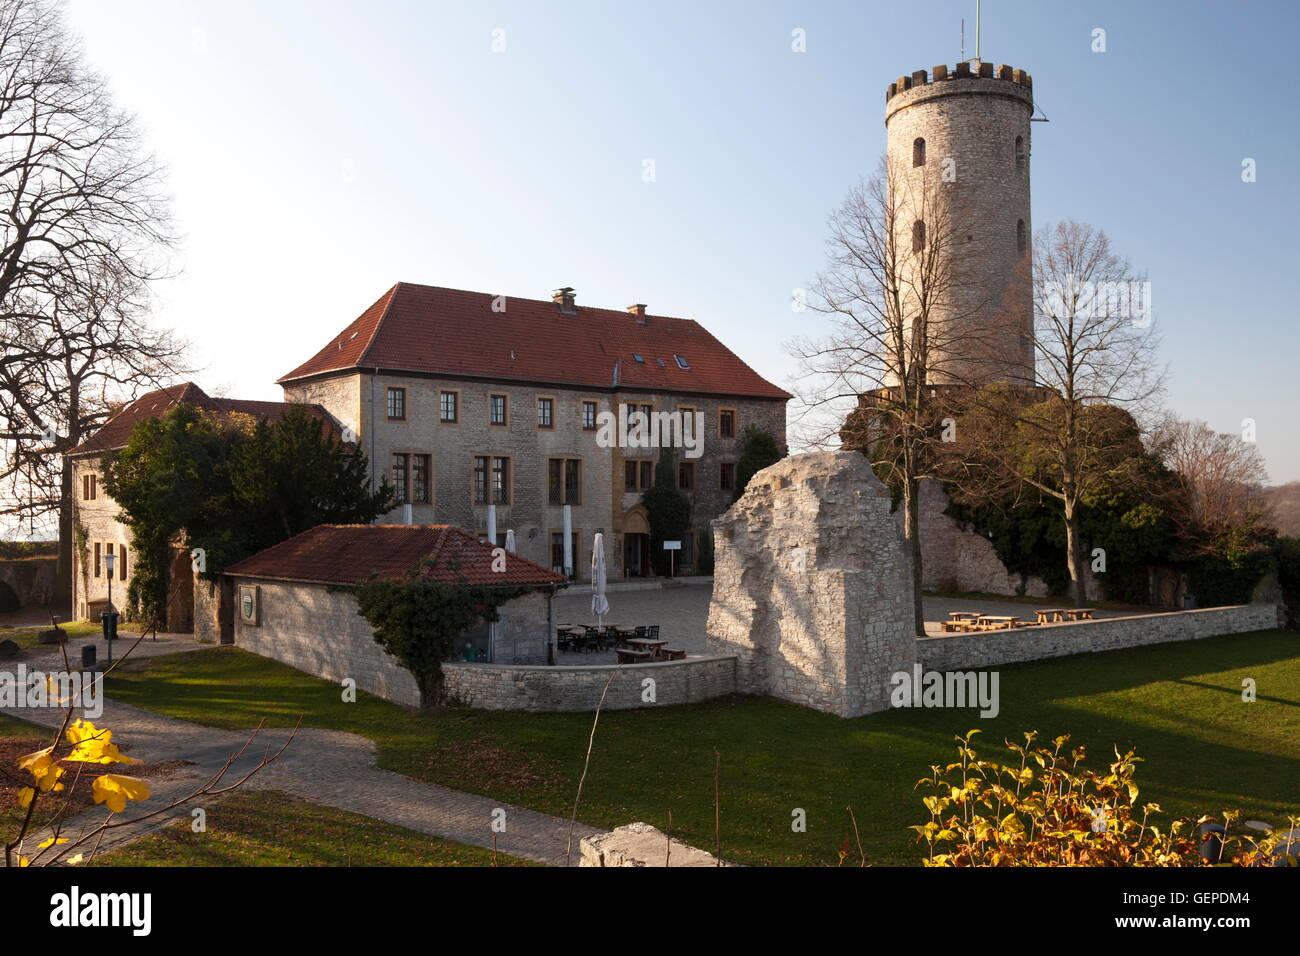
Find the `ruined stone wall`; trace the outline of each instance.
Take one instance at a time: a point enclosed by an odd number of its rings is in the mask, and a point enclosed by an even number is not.
[[[928,637],[918,640],[918,659],[927,670],[949,671],[1150,645],[1271,629],[1279,626],[1278,606],[1274,604],[1252,604],[1239,606],[1113,618],[987,632]]]
[[[740,501],[714,523],[716,565],[708,625],[710,652],[737,656],[737,685],[742,692],[766,695],[847,717],[887,709],[890,675],[913,664],[916,644],[912,621],[910,562],[897,517],[891,512],[889,490],[876,478],[863,456],[850,451],[794,455],[757,473]]]

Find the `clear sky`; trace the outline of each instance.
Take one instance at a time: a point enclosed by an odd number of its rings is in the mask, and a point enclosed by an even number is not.
[[[768,379],[787,385],[795,369],[782,344],[822,320],[790,310],[790,297],[822,266],[826,216],[884,151],[884,88],[899,75],[960,59],[960,21],[966,17],[966,57],[974,56],[974,0],[921,2],[459,2],[283,0],[69,0],[69,19],[122,105],[136,113],[168,172],[183,240],[181,276],[165,285],[158,319],[193,341],[201,385],[244,398],[280,398],[274,380],[305,360],[398,280],[542,298],[559,285],[575,286],[579,303],[614,308],[645,301],[655,313],[697,318]],[[983,58],[1028,70],[1046,123],[1033,124],[1034,226],[1069,217],[1098,225],[1151,281],[1173,411],[1235,433],[1251,417],[1274,483],[1300,479],[1300,265],[1296,261],[1300,135],[1293,75],[1300,3],[1269,2],[987,0],[983,4]],[[1242,159],[1256,160],[1257,182],[1241,182]],[[1106,52],[1092,52],[1094,28],[1106,30]],[[791,51],[795,29],[806,31],[806,53]],[[654,161],[655,181],[642,179],[646,159]]]

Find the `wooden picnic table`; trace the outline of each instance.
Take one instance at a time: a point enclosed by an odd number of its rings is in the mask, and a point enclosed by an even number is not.
[[[658,648],[669,643],[669,641],[665,639],[637,638],[625,639],[625,643],[652,652]]]
[[[966,618],[974,619],[980,617],[980,612],[964,611],[950,611],[948,613],[950,618],[957,620],[968,619]]]
[[[980,614],[976,620],[976,626],[986,629],[1013,629],[1019,620],[1017,616],[986,615]]]
[[[1069,619],[1074,621],[1083,620],[1094,620],[1093,610],[1086,608],[1077,608],[1073,609],[1068,609],[1066,613],[1069,615]]]
[[[1034,611],[1038,624],[1043,624],[1066,621],[1069,609],[1054,608],[1052,609],[1038,609]]]

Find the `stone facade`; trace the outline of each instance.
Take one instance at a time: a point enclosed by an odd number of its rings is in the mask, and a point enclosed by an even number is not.
[[[1014,630],[950,635],[918,639],[917,659],[926,670],[949,671],[994,666],[1016,662],[1190,640],[1276,628],[1279,624],[1278,606],[1274,604],[1247,605],[1105,619],[1047,626],[1019,628]]]
[[[0,560],[0,583],[11,590],[20,607],[33,606],[39,607],[54,600],[57,590],[58,559],[54,557],[30,557]]]
[[[347,592],[332,590],[327,585],[236,577],[234,583],[236,607],[241,586],[257,587],[258,623],[248,624],[236,613],[233,631],[235,645],[329,681],[355,680],[359,689],[399,704],[416,707],[421,701],[414,677],[374,641],[372,627],[358,612],[354,598]],[[535,592],[507,603],[500,610],[501,621],[495,626],[494,653],[499,657],[510,655],[529,661],[545,660],[546,648],[554,622],[550,595]],[[488,665],[464,665],[477,668]]]
[[[886,98],[887,158],[895,189],[903,197],[899,219],[903,248],[911,249],[913,222],[930,220],[941,206],[950,211],[953,245],[961,252],[956,288],[932,319],[932,343],[945,341],[945,329],[955,330],[946,338],[955,354],[937,361],[929,376],[934,383],[991,380],[1034,382],[1033,322],[1027,294],[1030,279],[1028,251],[1032,229],[1030,210],[1030,118],[1033,112],[1032,79],[1022,71],[978,62],[960,64],[952,73],[945,67],[917,71],[891,85]],[[930,236],[941,232],[931,224]]]
[[[450,699],[463,705],[484,709],[541,712],[595,712],[604,693],[603,710],[649,708],[694,703],[737,692],[735,656],[689,658],[677,661],[617,666],[612,665],[529,667],[459,663],[446,663],[443,668],[445,686]]]
[[[102,485],[103,476],[102,457],[97,454],[70,458],[73,482],[73,561],[72,572],[73,616],[78,619],[97,619],[97,614],[106,606],[109,588],[105,557],[111,548],[116,557],[116,567],[112,584],[113,603],[120,609],[124,604],[134,564],[129,546],[131,532],[119,519],[119,507],[107,494]]]
[[[369,457],[373,481],[391,472],[395,454],[429,455],[433,479],[429,503],[412,502],[412,520],[418,524],[447,523],[478,533],[487,533],[488,505],[474,503],[474,460],[480,456],[509,458],[509,503],[496,505],[498,536],[513,528],[518,554],[546,567],[557,567],[552,558],[553,536],[563,533],[563,506],[549,502],[548,462],[553,459],[579,459],[581,483],[578,503],[572,505],[572,528],[578,539],[573,566],[579,580],[589,578],[591,538],[598,530],[606,534],[609,576],[620,577],[625,571],[624,531],[644,532],[640,481],[629,491],[625,466],[628,459],[658,463],[658,450],[600,447],[597,430],[584,428],[583,402],[595,402],[596,412],[616,412],[621,404],[652,405],[655,411],[699,410],[704,416],[703,456],[694,460],[694,487],[686,491],[693,503],[695,539],[731,502],[732,490],[722,488],[722,465],[740,460],[740,438],[748,424],[757,424],[785,444],[785,400],[569,388],[405,374],[375,373],[351,370],[285,384],[285,401],[319,403],[355,439],[360,450]],[[397,422],[388,418],[386,400],[388,388],[404,389],[405,418]],[[492,395],[506,396],[506,425],[489,423],[489,400]],[[456,422],[441,421],[440,395],[456,394]],[[552,427],[539,427],[538,398],[552,399]],[[733,411],[733,437],[720,435],[721,411]],[[402,521],[400,507],[380,521]],[[687,560],[681,570],[694,571],[694,561]]]
[[[911,567],[897,516],[890,511],[890,493],[872,472],[864,457],[851,451],[796,455],[755,474],[742,498],[715,523],[715,579],[707,627],[711,652],[738,656],[737,683],[742,692],[766,695],[847,717],[887,709],[890,675],[916,660],[911,601]]]

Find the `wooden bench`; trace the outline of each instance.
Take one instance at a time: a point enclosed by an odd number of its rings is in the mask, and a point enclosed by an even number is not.
[[[660,649],[660,659],[665,660],[681,660],[686,658],[686,651],[683,649],[664,647]]]
[[[624,649],[621,648],[616,651],[619,664],[629,664],[653,660],[653,654],[648,651],[643,651]]]

